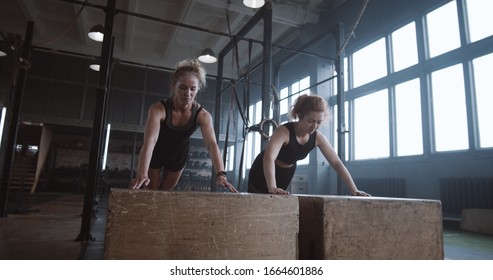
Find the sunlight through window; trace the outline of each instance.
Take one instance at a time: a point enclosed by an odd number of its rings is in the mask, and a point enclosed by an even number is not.
[[[455,1],[452,1],[447,4],[429,13],[426,18],[427,19],[428,41],[429,53],[430,57],[434,57],[460,47],[460,41],[459,26],[457,14],[457,7]]]
[[[394,68],[394,72],[396,72],[418,63],[418,58],[416,36],[415,24],[416,23],[412,22],[392,33],[391,37],[392,39],[393,63]]]
[[[387,75],[386,50],[385,43],[385,39],[383,38],[375,42],[358,51],[353,54],[353,78],[353,86],[357,87],[383,77]]]
[[[462,65],[458,64],[432,73],[432,97],[435,139],[435,145],[436,151],[446,151],[468,149],[468,139],[467,118],[464,85]]]
[[[493,105],[493,80],[491,76],[493,72],[493,54],[490,54],[473,60],[474,76],[476,95],[476,104],[478,121],[480,145],[481,148],[493,147],[493,127],[491,124],[491,120],[493,120],[493,110],[491,109]]]
[[[369,159],[387,157],[389,156],[389,127],[388,104],[388,90],[381,90],[381,91],[374,93],[355,99],[355,114],[354,129],[355,159]]]
[[[470,41],[474,42],[493,35],[493,18],[491,14],[493,10],[493,1],[489,0],[466,0],[469,28]]]
[[[396,113],[396,128],[397,150],[397,155],[402,156],[422,154],[423,152],[422,133],[420,88],[419,79],[415,79],[410,81],[400,84],[395,87]]]

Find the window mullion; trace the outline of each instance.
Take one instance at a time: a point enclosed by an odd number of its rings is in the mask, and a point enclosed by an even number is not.
[[[459,28],[461,44],[462,47],[466,46],[471,41],[470,39],[470,35],[467,17],[467,10],[465,2],[467,2],[464,0],[457,0],[457,11],[459,23]]]

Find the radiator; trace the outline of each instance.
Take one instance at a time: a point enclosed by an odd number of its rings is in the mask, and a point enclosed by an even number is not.
[[[405,180],[397,178],[359,178],[355,180],[356,186],[361,190],[365,191],[373,196],[388,197],[405,197]]]
[[[441,178],[439,181],[440,195],[440,199],[442,203],[442,209],[444,213],[461,214],[463,209],[479,208],[486,209],[493,209],[493,178]]]

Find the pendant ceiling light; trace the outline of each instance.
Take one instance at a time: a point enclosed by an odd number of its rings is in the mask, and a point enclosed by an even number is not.
[[[93,60],[90,64],[89,66],[90,68],[91,69],[95,71],[100,71],[100,63],[99,59],[95,59],[97,60]]]
[[[265,1],[263,0],[243,0],[243,4],[248,7],[251,8],[258,8],[262,7],[265,3]]]
[[[0,57],[5,56],[6,56],[6,53],[0,50]]]
[[[104,27],[100,24],[93,26],[88,33],[88,37],[95,41],[100,42],[102,42],[104,38]]]
[[[213,63],[217,62],[217,59],[214,53],[211,48],[206,48],[201,54],[198,58],[199,61],[203,63]]]
[[[90,70],[91,69],[95,71],[100,71],[100,65],[95,63],[96,64],[91,64],[90,66]]]

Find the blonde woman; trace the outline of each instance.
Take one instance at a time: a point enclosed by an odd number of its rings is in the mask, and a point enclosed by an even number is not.
[[[176,186],[185,167],[190,153],[190,136],[200,127],[204,142],[216,173],[216,183],[227,188],[232,192],[238,192],[227,180],[224,166],[216,140],[211,114],[195,101],[195,96],[206,86],[206,72],[202,65],[196,60],[186,60],[178,63],[171,79],[171,97],[152,104],[149,109],[144,134],[144,142],[140,152],[136,176],[130,183],[130,188],[138,189],[144,186],[149,189],[160,190],[171,190]]]

